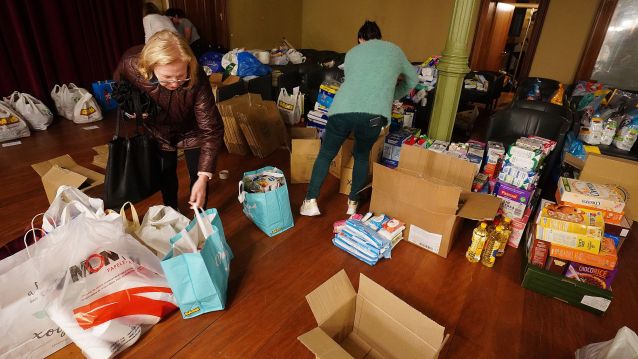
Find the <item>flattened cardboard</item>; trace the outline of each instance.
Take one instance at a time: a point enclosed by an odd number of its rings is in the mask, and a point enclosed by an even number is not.
[[[638,220],[638,162],[623,159],[609,156],[595,154],[589,153],[581,173],[579,179],[596,183],[605,184],[612,184],[620,186],[623,190],[627,192],[627,199],[625,207],[625,216],[634,221]]]
[[[449,336],[444,336],[444,328],[413,308],[373,281],[361,274],[359,284],[359,294],[355,293],[345,272],[342,270],[307,296],[308,302],[320,326],[298,337],[300,341],[320,359],[345,358],[366,359],[383,358],[436,358]],[[336,334],[331,336],[321,325],[333,320],[335,314],[342,319],[343,328],[332,328]],[[344,308],[348,308],[347,312],[351,319],[346,321]]]
[[[83,191],[93,188],[104,183],[104,175],[77,164],[70,155],[67,154],[62,156],[31,165],[34,170],[40,175],[49,203],[51,203],[55,197],[59,186],[66,185],[78,188]]]
[[[246,94],[249,100],[233,107],[233,111],[238,121],[242,132],[253,154],[260,158],[264,158],[268,156],[281,146],[286,144],[286,128],[275,102],[271,101],[261,101],[260,95],[252,94]]]
[[[309,183],[313,167],[321,146],[321,141],[318,137],[318,133],[316,128],[308,127],[301,128],[292,126],[291,131],[292,142],[291,149],[291,183]]]
[[[250,97],[247,95],[237,96],[228,100],[217,103],[217,106],[224,125],[224,142],[230,154],[247,155],[250,153],[250,149],[233,111],[233,107],[242,104],[240,103],[250,101]]]

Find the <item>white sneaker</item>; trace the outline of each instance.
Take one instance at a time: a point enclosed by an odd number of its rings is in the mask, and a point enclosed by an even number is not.
[[[300,214],[304,216],[317,216],[321,214],[318,207],[316,199],[307,199],[305,200],[304,200],[300,209]]]
[[[346,214],[349,215],[353,215],[357,213],[358,203],[357,201],[353,201],[349,199],[348,198],[347,204],[348,208]]]

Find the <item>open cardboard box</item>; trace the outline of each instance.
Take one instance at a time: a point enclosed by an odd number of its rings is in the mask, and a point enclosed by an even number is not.
[[[313,167],[321,146],[321,141],[318,136],[318,132],[316,128],[310,127],[290,127],[290,135],[292,139],[290,163],[291,163],[291,183],[309,183],[311,176]]]
[[[70,155],[67,154],[62,156],[31,165],[34,170],[40,175],[49,203],[53,201],[60,185],[66,185],[78,188],[83,191],[85,191],[104,183],[104,175],[79,165],[74,161]]]
[[[232,106],[232,110],[252,153],[259,158],[264,158],[270,155],[278,148],[287,144],[287,134],[286,127],[282,119],[276,103],[273,101],[262,101],[260,94],[248,94],[240,96],[245,99]]]
[[[484,194],[470,192],[476,169],[475,164],[447,155],[428,150],[417,146],[402,146],[398,169],[391,169],[379,164],[374,164],[373,188],[370,210],[375,213],[383,213],[406,222],[405,238],[410,242],[444,257],[450,252],[458,228],[463,218],[473,220],[491,220],[496,215],[501,202],[499,198]]]
[[[341,358],[403,358],[407,359],[414,358],[436,358],[450,335],[444,336],[444,328],[397,297],[361,273],[358,294],[354,289],[345,271],[343,269],[306,296],[307,301],[319,326],[297,338],[320,359]]]
[[[604,184],[611,184],[620,186],[626,194],[625,216],[633,221],[638,221],[638,162],[615,157],[590,153],[588,154],[579,178],[581,180]]]
[[[211,86],[214,97],[216,101],[222,101],[225,99],[230,98],[245,91],[243,82],[242,82],[240,77],[232,75],[229,75],[226,79],[222,81],[223,75],[222,73],[214,73],[209,76],[209,82]]]
[[[354,158],[353,154],[354,142],[354,135],[351,133],[349,137],[343,143],[339,151],[331,163],[329,171],[332,175],[340,179],[344,168],[348,168],[352,169],[354,166]],[[369,174],[372,175],[372,171],[373,163],[378,162],[382,152],[385,138],[388,133],[388,128],[384,128],[380,133],[379,137],[373,146],[370,155],[369,170]]]

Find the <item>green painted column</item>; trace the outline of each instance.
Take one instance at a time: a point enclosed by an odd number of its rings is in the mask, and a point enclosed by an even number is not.
[[[446,45],[438,66],[438,78],[434,105],[428,131],[429,136],[439,140],[449,141],[451,137],[464,78],[469,71],[468,63],[469,47],[468,41],[473,23],[472,21],[476,7],[476,0],[455,0],[455,4]]]

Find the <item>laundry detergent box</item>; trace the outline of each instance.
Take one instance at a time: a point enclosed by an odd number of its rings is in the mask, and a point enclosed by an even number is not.
[[[580,207],[604,211],[605,220],[615,223],[621,220],[625,206],[626,194],[619,188],[612,185],[607,185],[561,177],[558,182],[557,199],[560,203]]]

